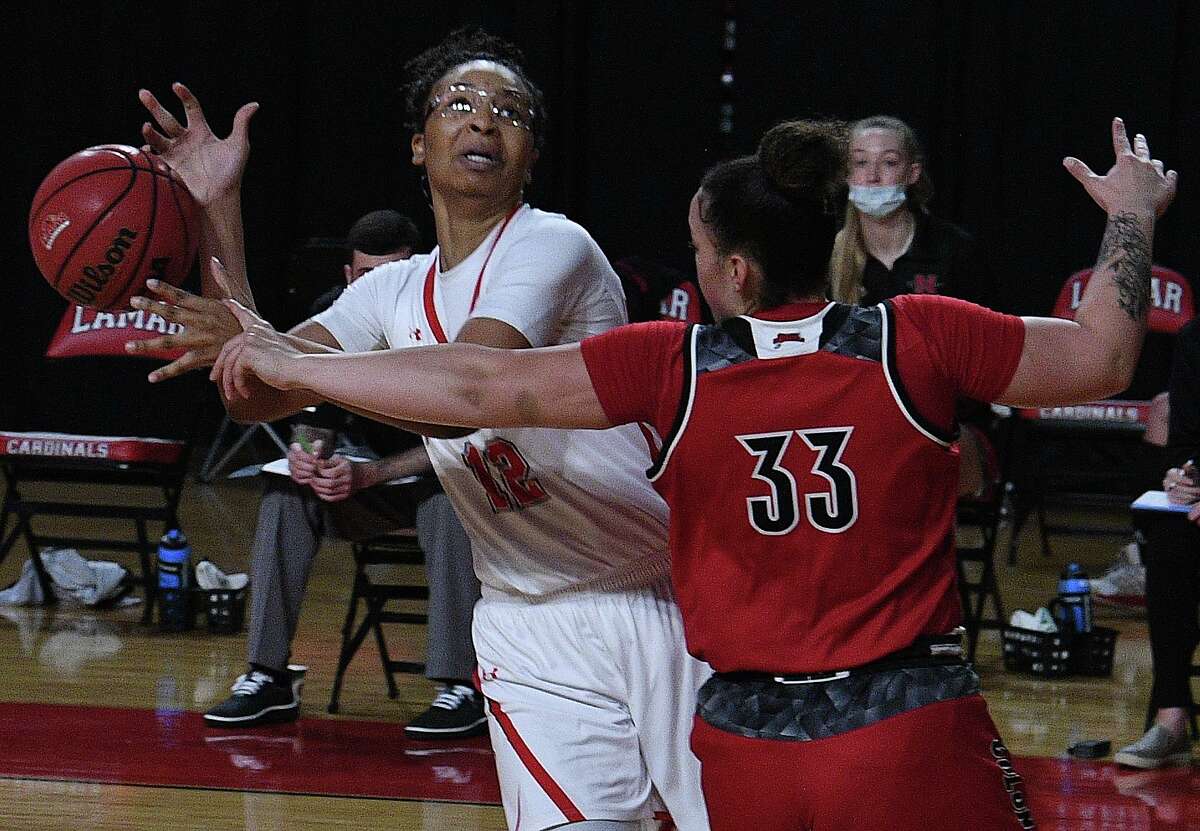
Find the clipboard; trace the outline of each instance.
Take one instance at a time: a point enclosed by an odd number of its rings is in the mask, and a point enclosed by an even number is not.
[[[1144,493],[1131,503],[1131,509],[1135,511],[1145,511],[1165,513],[1176,513],[1187,514],[1192,506],[1184,504],[1176,504],[1168,501],[1166,492],[1161,490],[1151,490]]]

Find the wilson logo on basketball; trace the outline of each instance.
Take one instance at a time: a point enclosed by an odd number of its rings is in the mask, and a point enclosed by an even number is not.
[[[41,233],[39,238],[42,245],[47,251],[51,250],[57,238],[71,223],[70,218],[60,213],[55,213],[42,218],[41,223]]]
[[[189,192],[162,160],[135,147],[115,144],[90,147],[72,155],[54,167],[38,187],[29,214],[28,239],[33,258],[49,285],[68,301],[100,309],[123,311],[129,307],[129,298],[143,291],[149,264],[157,258],[166,258],[154,276],[174,286],[182,284],[192,267],[198,242],[197,208]]]
[[[113,239],[105,253],[105,262],[83,267],[82,271],[84,276],[72,286],[68,294],[70,298],[84,305],[90,304],[104,288],[116,273],[116,267],[125,259],[125,253],[132,245],[132,240],[137,238],[138,232],[122,227]]]

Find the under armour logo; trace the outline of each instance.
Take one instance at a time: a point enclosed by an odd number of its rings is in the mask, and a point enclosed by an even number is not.
[[[802,343],[806,340],[799,333],[793,332],[786,332],[777,334],[772,342],[776,349],[780,348],[783,343]]]
[[[422,334],[421,329],[418,327],[410,330],[410,340],[421,341],[422,339]]]
[[[489,670],[484,670],[481,674],[481,680],[495,681],[498,680],[498,673],[499,671],[497,667],[494,667]]]

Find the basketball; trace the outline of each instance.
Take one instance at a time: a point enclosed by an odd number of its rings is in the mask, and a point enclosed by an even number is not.
[[[182,284],[191,267],[198,243],[197,210],[190,193],[169,167],[155,156],[134,147],[116,144],[95,146],[76,153],[56,166],[37,189],[29,219],[29,239],[36,265],[50,285],[69,302],[101,309],[128,310],[130,297],[142,291],[148,278],[156,278],[174,285]]]

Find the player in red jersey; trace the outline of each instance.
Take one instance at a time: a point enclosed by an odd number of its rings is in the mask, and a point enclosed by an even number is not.
[[[718,165],[705,176],[688,212],[699,281],[719,325],[695,326],[664,322],[625,327],[574,345],[517,353],[454,345],[364,355],[306,356],[239,310],[247,332],[227,344],[213,372],[233,396],[251,375],[281,389],[307,388],[330,400],[391,417],[464,425],[531,425],[598,428],[636,420],[656,429],[664,443],[649,475],[670,505],[673,570],[690,650],[718,671],[703,689],[693,734],[713,828],[765,831],[805,828],[979,829],[1034,827],[1021,785],[979,693],[979,680],[948,633],[960,620],[954,584],[953,512],[958,469],[953,406],[960,396],[1025,405],[1052,405],[1104,397],[1128,385],[1145,328],[1154,222],[1173,197],[1177,177],[1152,158],[1141,134],[1130,145],[1122,122],[1113,120],[1114,167],[1102,177],[1074,158],[1064,163],[1109,217],[1095,272],[1075,321],[1011,317],[943,296],[905,296],[868,309],[823,301],[824,275],[835,229],[827,208],[844,165],[836,127],[796,121],[769,130],[755,155]]]

